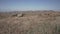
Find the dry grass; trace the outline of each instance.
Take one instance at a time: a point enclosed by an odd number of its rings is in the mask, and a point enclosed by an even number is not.
[[[39,14],[33,13],[27,14],[23,14],[23,16],[22,17],[18,16],[17,15],[19,14],[10,16],[9,17],[4,19],[5,18],[1,19],[0,20],[0,34],[60,34],[60,13],[58,12],[43,12]]]

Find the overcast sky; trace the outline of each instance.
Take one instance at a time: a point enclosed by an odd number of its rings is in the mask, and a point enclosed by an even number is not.
[[[0,11],[12,11],[19,10],[17,11],[22,10],[60,10],[60,0],[0,0]]]

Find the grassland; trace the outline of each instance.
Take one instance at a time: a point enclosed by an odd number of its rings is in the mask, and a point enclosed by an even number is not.
[[[9,14],[5,13],[1,13],[0,16],[0,34],[60,34],[60,12],[54,11],[46,11],[40,12],[42,11],[37,11],[33,12],[31,11],[29,12],[22,12],[18,13],[20,12],[16,13],[7,13]]]

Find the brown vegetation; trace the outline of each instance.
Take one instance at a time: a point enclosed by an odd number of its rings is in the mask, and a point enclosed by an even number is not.
[[[0,34],[60,34],[60,13],[59,12],[52,12],[52,11],[51,12],[40,12],[40,13],[35,13],[33,12],[33,13],[31,12],[31,13],[20,13],[20,14],[12,14],[12,15],[8,15],[9,16],[5,15],[5,16],[3,16],[3,14],[1,14],[2,16],[0,16],[2,19],[0,19]],[[5,16],[7,16],[6,18]],[[3,17],[5,17],[4,19]],[[3,16],[3,17],[2,17]],[[8,18],[7,18],[8,17]]]

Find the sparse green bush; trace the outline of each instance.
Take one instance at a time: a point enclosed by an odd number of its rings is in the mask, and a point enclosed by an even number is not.
[[[57,34],[60,34],[60,25],[57,25],[56,29],[57,31],[56,30]]]

